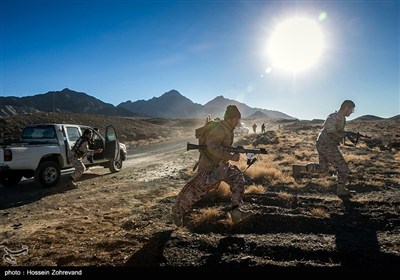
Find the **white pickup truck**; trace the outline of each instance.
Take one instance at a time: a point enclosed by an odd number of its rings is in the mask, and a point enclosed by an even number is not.
[[[59,182],[61,175],[61,170],[73,167],[68,161],[68,154],[85,129],[91,129],[91,127],[82,125],[64,124],[44,123],[42,124],[35,124],[27,126],[23,131],[21,139],[16,143],[0,146],[0,184],[7,186],[16,185],[21,181],[22,177],[29,178],[34,177],[35,181],[45,187],[55,186]],[[94,155],[92,164],[86,157],[83,161],[87,167],[92,166],[102,166],[110,169],[111,172],[119,172],[122,167],[122,162],[126,159],[127,153],[126,146],[118,141],[116,130],[111,124],[105,128],[105,137],[101,136],[99,132],[93,130],[93,149],[102,148],[102,152]]]

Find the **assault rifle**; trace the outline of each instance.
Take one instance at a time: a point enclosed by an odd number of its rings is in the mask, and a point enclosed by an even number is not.
[[[255,149],[246,149],[242,146],[239,146],[235,147],[224,147],[225,150],[229,152],[238,153],[245,153],[247,157],[247,167],[239,173],[237,174],[231,175],[229,178],[232,178],[239,175],[240,174],[244,174],[245,171],[258,159],[253,156],[256,154],[267,154],[267,152],[265,148]],[[187,145],[187,151],[196,149],[201,150],[206,150],[208,146],[204,145],[198,145],[192,144],[188,142]],[[199,164],[199,160],[193,168],[193,170],[195,170]]]
[[[345,138],[348,138],[354,145],[355,147],[358,144],[359,140],[368,139],[372,138],[366,135],[360,134],[359,132],[355,133],[356,132],[345,131],[346,135]]]
[[[248,153],[257,154],[267,154],[267,152],[265,148],[255,149],[246,149],[242,146],[238,146],[236,147],[224,147],[225,150],[229,152],[236,153],[241,153],[250,154]],[[195,149],[199,149],[202,150],[207,149],[207,146],[203,145],[200,145],[192,144],[188,142],[187,145],[187,151]]]
[[[246,149],[242,146],[238,146],[236,147],[224,147],[225,150],[229,152],[236,153],[245,153],[247,157],[247,163],[249,166],[254,163],[256,159],[254,157],[255,154],[267,154],[267,152],[265,148],[255,149]],[[187,145],[187,151],[196,149],[201,150],[206,150],[208,146],[202,145],[200,145],[192,144],[188,142]]]

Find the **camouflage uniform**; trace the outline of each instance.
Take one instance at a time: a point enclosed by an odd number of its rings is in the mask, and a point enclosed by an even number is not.
[[[198,172],[183,188],[176,198],[173,208],[173,214],[181,218],[191,208],[193,204],[201,199],[210,191],[217,188],[222,180],[229,184],[232,194],[231,200],[232,206],[238,206],[242,203],[242,199],[244,195],[244,177],[239,168],[228,163],[232,155],[222,147],[230,147],[233,143],[233,128],[228,125],[226,121],[221,121],[214,129],[210,131],[206,141],[207,145],[207,150],[202,151],[199,161]],[[225,167],[222,173],[220,166]],[[220,161],[224,162],[220,165]]]
[[[316,142],[316,146],[319,156],[319,172],[324,174],[328,173],[329,168],[329,164],[332,164],[338,174],[337,185],[339,189],[344,189],[345,187],[349,171],[348,166],[343,156],[337,147],[342,139],[335,135],[334,132],[343,133],[346,121],[345,117],[337,112],[336,112],[329,115],[325,122],[321,131],[318,136]]]
[[[86,156],[92,156],[96,153],[95,152],[94,150],[89,149],[89,141],[83,134],[76,142],[74,146],[68,155],[68,159],[70,163],[74,166],[75,170],[71,176],[71,178],[75,181],[81,177],[85,170],[85,166],[82,160],[86,154]]]

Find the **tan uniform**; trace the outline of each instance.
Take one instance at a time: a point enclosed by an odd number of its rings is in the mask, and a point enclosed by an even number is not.
[[[92,156],[96,153],[95,152],[94,150],[89,149],[89,141],[83,136],[77,140],[77,142],[74,147],[78,147],[76,152],[73,148],[68,155],[68,159],[70,163],[74,166],[75,170],[71,176],[74,181],[75,181],[81,177],[85,170],[85,166],[82,160],[85,156]]]
[[[332,165],[338,173],[338,181],[337,179],[338,186],[343,187],[346,185],[349,169],[347,164],[343,156],[337,147],[342,139],[338,138],[333,132],[343,133],[346,122],[345,116],[343,116],[337,112],[336,112],[329,115],[325,122],[321,131],[318,136],[316,142],[316,146],[319,156],[319,169],[321,173],[327,173],[329,169],[329,164],[333,164]]]
[[[196,202],[205,196],[210,190],[218,188],[221,181],[224,181],[229,184],[232,194],[231,200],[232,206],[237,206],[241,204],[244,193],[244,177],[237,166],[231,165],[228,162],[231,157],[231,153],[227,152],[223,147],[230,147],[233,143],[233,128],[229,127],[226,121],[221,121],[214,129],[209,132],[206,143],[207,143],[207,150],[201,153],[201,156],[199,162],[199,171],[183,188],[178,195],[173,206],[173,212],[182,217],[192,206]],[[209,179],[211,178],[215,178],[215,174],[218,170],[219,162],[222,160],[225,164],[227,171],[222,178],[218,178],[217,181]]]

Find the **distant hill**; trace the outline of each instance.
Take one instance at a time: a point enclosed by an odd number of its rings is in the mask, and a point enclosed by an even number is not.
[[[390,118],[388,118],[389,120],[400,121],[400,115],[396,115]]]
[[[243,103],[233,100],[225,98],[222,96],[218,96],[204,105],[204,110],[209,114],[214,117],[223,117],[225,109],[229,105],[236,105],[241,113],[243,118],[250,118],[251,115],[257,112],[263,113],[265,115],[262,115],[264,119],[295,119],[295,118],[281,112],[277,111],[249,107],[249,106]]]
[[[165,118],[192,118],[203,115],[202,105],[193,102],[189,99],[183,96],[176,90],[172,90],[165,93],[159,97],[154,97],[151,99],[146,101],[144,100],[139,100],[134,102],[130,101],[124,102],[118,105],[117,104],[117,108],[122,108],[128,110],[133,113],[144,116],[158,117]]]
[[[251,115],[246,117],[246,119],[259,119],[257,120],[269,119],[268,115],[260,111],[256,111],[255,113],[251,114]]]
[[[377,116],[371,115],[364,115],[362,116],[361,116],[357,118],[353,119],[353,121],[359,120],[364,121],[372,121],[385,119]]]
[[[252,108],[245,104],[237,101],[218,96],[204,105],[195,103],[175,90],[168,91],[159,97],[154,97],[148,100],[129,101],[123,102],[116,106],[102,101],[85,93],[74,91],[67,88],[60,91],[50,91],[46,93],[32,96],[20,97],[0,97],[0,117],[11,116],[28,113],[51,112],[60,113],[64,112],[95,115],[122,116],[143,116],[163,118],[181,118],[185,119],[194,118],[204,118],[209,114],[214,118],[218,117],[222,118],[227,106],[233,104],[237,106],[242,114],[242,118],[258,118],[268,120],[279,120],[283,119],[294,120],[295,118],[281,112],[257,108]]]
[[[61,91],[50,91],[44,94],[40,94],[32,96],[22,97],[0,97],[0,116],[10,116],[19,114],[41,112],[67,112],[85,114],[94,114],[116,116],[133,116],[133,113],[122,108],[116,108],[114,105],[102,102],[94,97],[87,95],[86,93],[78,92],[66,88]]]
[[[214,118],[218,117],[222,118],[227,106],[232,104],[236,105],[242,114],[242,118],[246,118],[258,112],[263,119],[296,119],[281,112],[250,107],[243,103],[225,98],[223,96],[219,96],[208,102],[204,106],[193,102],[189,99],[185,97],[175,90],[172,90],[159,97],[154,97],[150,100],[129,101],[121,103],[116,107],[126,109],[134,113],[145,116],[169,118],[205,118],[209,113]]]

